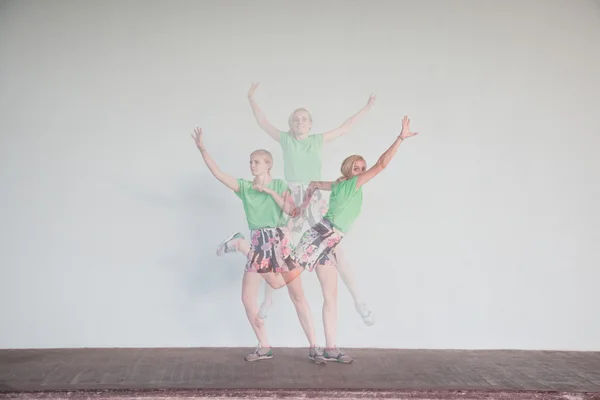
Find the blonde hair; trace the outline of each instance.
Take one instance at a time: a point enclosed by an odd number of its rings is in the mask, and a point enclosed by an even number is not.
[[[288,123],[290,130],[292,126],[292,120],[296,113],[302,111],[306,112],[308,114],[310,122],[312,123],[312,116],[309,110],[303,107],[302,107],[295,109],[290,115],[288,119]]]
[[[342,162],[340,170],[343,176],[339,177],[336,182],[340,182],[352,178],[352,172],[355,162],[363,160],[366,164],[366,160],[362,156],[358,155],[351,155]]]
[[[273,158],[272,153],[267,150],[263,149],[259,149],[254,151],[250,154],[251,159],[253,155],[262,156],[263,156],[264,159],[270,166],[268,170],[269,175],[270,175],[270,171],[273,165]]]

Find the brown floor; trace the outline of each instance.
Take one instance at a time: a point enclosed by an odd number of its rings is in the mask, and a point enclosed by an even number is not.
[[[314,398],[339,397],[377,397],[400,398],[426,398],[453,398],[470,399],[468,393],[494,392],[497,398],[568,398],[574,393],[579,393],[578,398],[600,398],[600,352],[407,350],[365,349],[345,349],[356,361],[349,365],[330,363],[324,366],[313,365],[307,358],[307,349],[276,348],[274,359],[252,363],[245,362],[242,357],[253,349],[235,348],[186,348],[146,349],[61,349],[39,350],[0,350],[0,395],[22,398],[23,392],[49,391],[103,391],[104,398],[117,398],[125,393],[137,393],[135,398],[167,396],[161,398],[195,398],[192,393],[210,397],[235,398],[235,394],[246,398],[285,393],[288,399],[303,397],[312,392]],[[247,389],[266,389],[272,391],[258,392]],[[43,395],[29,393],[29,399]]]

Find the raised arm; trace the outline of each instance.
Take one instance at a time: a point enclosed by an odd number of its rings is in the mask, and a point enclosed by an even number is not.
[[[268,121],[266,117],[262,111],[259,107],[254,98],[254,94],[260,83],[253,83],[248,93],[248,98],[255,118],[260,128],[268,134],[274,139],[279,142],[280,140],[280,130],[275,127]]]
[[[402,124],[402,131],[391,146],[384,152],[373,166],[365,172],[359,175],[356,183],[357,189],[369,181],[385,169],[395,155],[400,145],[406,138],[417,135],[419,132],[410,132],[410,119],[406,116],[404,116]]]
[[[367,105],[360,110],[355,114],[348,119],[341,125],[337,128],[327,132],[323,133],[323,140],[325,143],[336,139],[342,136],[350,131],[354,124],[370,111],[376,99],[375,95],[370,95]]]
[[[324,190],[331,191],[332,189],[333,181],[311,181],[309,184],[307,192],[315,193],[313,192],[318,189],[320,190]]]
[[[208,153],[205,148],[203,143],[202,132],[201,128],[196,128],[192,136],[206,164],[211,172],[217,179],[235,192],[239,192],[239,186],[235,178],[221,171],[216,163]]]

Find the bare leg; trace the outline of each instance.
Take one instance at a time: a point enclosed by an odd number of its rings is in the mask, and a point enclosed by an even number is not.
[[[340,277],[349,291],[355,303],[360,303],[361,301],[360,294],[357,286],[356,277],[353,270],[346,257],[345,253],[341,247],[342,243],[335,247],[335,256],[337,268],[340,275]]]
[[[310,307],[304,293],[301,279],[296,279],[287,285],[289,295],[295,307],[301,325],[308,340],[311,347],[317,346],[317,342]]]
[[[265,284],[264,297],[259,310],[258,316],[262,319],[266,318],[268,314],[268,310],[272,304],[272,298],[273,290],[270,285]],[[235,239],[235,249],[242,254],[247,257],[250,250],[250,246],[249,242],[245,239],[241,238],[242,239]]]
[[[265,286],[263,302],[261,303],[258,317],[264,319],[268,317],[268,311],[272,304],[273,289],[270,285],[265,282]]]
[[[245,271],[244,274],[242,284],[242,299],[248,319],[253,329],[261,347],[266,348],[270,347],[264,324],[261,319],[257,318],[258,312],[258,292],[260,285],[262,279],[258,273]]]
[[[249,242],[245,239],[238,239],[236,243],[236,249],[245,256],[247,256],[250,250],[250,246]]]
[[[336,247],[335,252],[336,265],[340,276],[345,285],[349,291],[354,301],[356,310],[361,316],[366,325],[374,325],[374,317],[369,307],[366,302],[364,302],[359,291],[355,275],[352,267],[348,261],[340,244]]]
[[[336,267],[320,265],[316,267],[317,275],[321,286],[324,300],[322,314],[324,326],[326,342],[326,348],[331,349],[336,347],[337,327],[337,271]]]

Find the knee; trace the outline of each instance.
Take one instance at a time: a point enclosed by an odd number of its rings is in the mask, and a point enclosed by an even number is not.
[[[251,324],[259,328],[263,327],[264,325],[264,320],[257,315],[259,314],[256,314],[256,315],[252,320]]]
[[[296,306],[306,303],[307,303],[306,297],[303,290],[302,290],[301,286],[298,286],[294,285],[289,287],[288,288],[288,293],[291,300],[294,304]]]
[[[304,294],[302,292],[301,294],[295,293],[290,293],[290,298],[294,305],[300,305],[305,303],[306,302],[306,298]]]
[[[254,304],[258,301],[257,300],[254,296],[243,293],[241,297],[242,302],[245,308],[251,308],[253,304]]]

